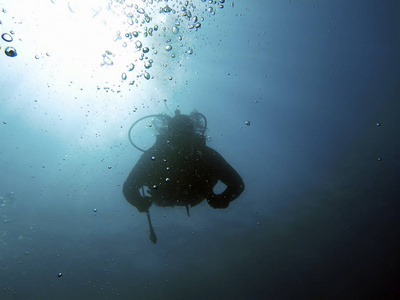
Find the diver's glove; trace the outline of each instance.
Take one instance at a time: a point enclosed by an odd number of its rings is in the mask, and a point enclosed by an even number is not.
[[[226,198],[220,195],[215,195],[209,199],[207,199],[209,205],[212,207],[216,209],[223,209],[228,207],[230,201]]]
[[[151,207],[152,203],[152,198],[147,196],[142,196],[140,200],[134,202],[136,203],[132,204],[137,208],[139,212],[147,212],[150,207]]]

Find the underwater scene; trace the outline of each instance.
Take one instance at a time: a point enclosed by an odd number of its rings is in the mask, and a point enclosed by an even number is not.
[[[400,2],[389,0],[318,0],[235,0],[0,0],[0,299],[400,299],[400,64]]]

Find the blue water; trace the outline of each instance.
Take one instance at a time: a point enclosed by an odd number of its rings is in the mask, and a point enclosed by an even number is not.
[[[0,299],[397,299],[400,295],[400,223],[400,176],[399,3],[392,1],[226,1],[220,9],[219,4],[192,0],[187,6],[202,24],[197,30],[187,28],[194,20],[183,15],[184,1],[135,1],[137,9],[127,1],[99,1],[89,8],[77,1],[47,1],[37,5],[29,1],[5,1],[0,4],[0,32],[9,34],[0,43],[0,197]],[[209,145],[218,151],[241,175],[246,185],[246,191],[225,210],[216,210],[203,203],[191,209],[189,218],[184,207],[164,208],[152,206],[150,212],[158,243],[151,244],[146,216],[127,203],[122,194],[122,184],[142,153],[129,145],[128,129],[137,119],[150,114],[169,113],[177,108],[187,114],[194,109],[207,116]],[[144,127],[137,132],[136,141],[145,147],[150,147],[155,129]],[[133,37],[125,37],[126,30],[139,32],[138,38],[150,51],[141,60]],[[17,53],[14,57],[5,55],[6,47],[14,47]],[[128,25],[127,15],[130,11],[139,22]],[[144,37],[145,27],[155,29],[151,36]],[[176,11],[159,13],[167,4]],[[173,33],[172,28],[178,19],[179,34]],[[129,63],[135,63],[134,71],[128,71]],[[148,23],[140,8],[151,17]],[[143,67],[145,62],[153,63],[150,68]]]

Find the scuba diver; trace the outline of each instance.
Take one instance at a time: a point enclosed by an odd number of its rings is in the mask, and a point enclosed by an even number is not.
[[[230,202],[236,199],[244,191],[244,184],[242,178],[226,160],[216,151],[206,145],[205,133],[207,120],[203,115],[197,112],[193,112],[189,115],[180,114],[180,110],[176,110],[174,118],[164,115],[153,115],[149,117],[162,116],[165,120],[165,128],[160,128],[156,141],[152,147],[145,151],[130,173],[123,186],[123,193],[127,201],[138,209],[138,211],[147,213],[151,234],[151,240],[155,243],[156,238],[150,222],[149,208],[153,203],[158,206],[185,206],[189,216],[189,206],[192,207],[206,200],[210,206],[216,209],[228,208]],[[220,194],[215,194],[213,189],[219,180],[226,185],[226,189]],[[133,143],[129,135],[131,143],[140,150],[144,151]],[[131,126],[130,132],[136,123]]]

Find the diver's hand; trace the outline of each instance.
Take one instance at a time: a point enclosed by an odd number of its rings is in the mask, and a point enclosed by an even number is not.
[[[152,204],[152,198],[147,196],[142,196],[140,200],[135,203],[134,205],[138,210],[140,212],[147,212],[150,207]]]
[[[224,197],[223,197],[219,195],[215,195],[210,199],[208,199],[208,204],[215,209],[223,209],[228,207],[229,205],[229,200]]]

